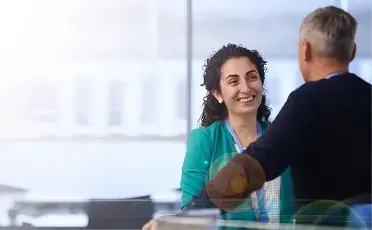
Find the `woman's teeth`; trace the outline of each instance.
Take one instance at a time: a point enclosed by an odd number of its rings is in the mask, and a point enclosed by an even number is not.
[[[250,96],[250,97],[239,98],[238,101],[241,102],[249,102],[253,100],[254,98],[254,96]]]

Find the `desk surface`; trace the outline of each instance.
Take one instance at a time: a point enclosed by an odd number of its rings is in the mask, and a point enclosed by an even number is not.
[[[315,230],[351,230],[354,228],[342,228],[323,226],[300,225],[288,224],[257,223],[241,221],[219,220],[214,220],[206,218],[187,217],[165,216],[158,219],[158,230],[169,230],[173,229],[182,230],[216,230],[220,227],[236,227],[242,229],[260,229],[267,230],[265,229],[276,230]]]

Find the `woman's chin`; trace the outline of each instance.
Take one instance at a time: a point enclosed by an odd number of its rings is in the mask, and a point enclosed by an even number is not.
[[[255,107],[247,107],[243,108],[240,108],[238,112],[237,110],[237,114],[241,116],[247,116],[257,114],[257,108]]]

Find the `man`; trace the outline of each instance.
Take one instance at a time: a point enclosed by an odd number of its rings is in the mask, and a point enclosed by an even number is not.
[[[201,207],[206,200],[222,210],[233,210],[252,192],[261,188],[265,181],[269,181],[279,176],[286,168],[291,167],[296,202],[295,210],[302,212],[308,207],[311,202],[325,200],[329,203],[348,200],[356,200],[361,196],[367,195],[367,203],[371,200],[371,85],[349,71],[349,63],[354,59],[356,51],[355,37],[357,22],[350,14],[334,6],[316,9],[303,20],[300,30],[299,55],[299,65],[304,79],[306,83],[291,93],[282,109],[268,129],[256,142],[251,144],[243,153],[238,155],[209,182],[199,196],[190,204],[189,208]],[[325,215],[317,206],[317,213],[307,212],[313,215]],[[313,219],[305,223],[315,223]],[[326,224],[338,220],[329,220]]]

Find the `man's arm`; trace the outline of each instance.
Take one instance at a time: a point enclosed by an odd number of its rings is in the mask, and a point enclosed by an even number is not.
[[[212,202],[215,206],[223,210],[228,211],[235,209],[240,204],[254,191],[259,190],[263,186],[265,182],[274,179],[282,173],[290,164],[295,154],[301,154],[301,149],[306,147],[307,138],[306,133],[310,127],[311,110],[305,94],[301,90],[302,87],[291,93],[285,104],[273,122],[261,137],[254,143],[250,144],[246,150],[241,154],[239,154],[234,158],[206,185],[205,190],[199,194],[205,197],[195,197],[194,201],[208,200]]]
[[[261,137],[255,142],[248,146],[244,153],[248,154],[254,158],[261,166],[265,174],[266,181],[272,180],[279,176],[290,164],[294,159],[294,157],[300,155],[306,147],[309,140],[308,134],[311,133],[312,123],[312,111],[308,99],[307,88],[302,87],[290,94],[286,102],[272,123]]]
[[[210,182],[206,184],[205,188],[196,196],[194,196],[192,200],[183,210],[201,209],[210,208],[218,208],[224,211],[230,211],[235,209],[237,205],[243,202],[250,194],[256,190],[255,188],[261,188],[266,180],[262,168],[256,160],[247,154],[239,154],[231,160]],[[247,168],[251,169],[248,171],[245,169]]]

